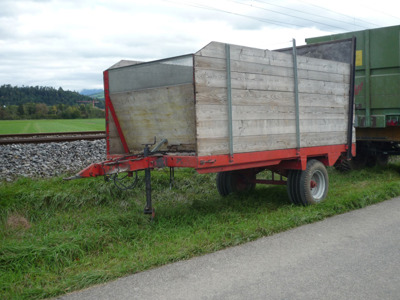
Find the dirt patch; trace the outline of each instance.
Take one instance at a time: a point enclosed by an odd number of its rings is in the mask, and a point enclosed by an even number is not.
[[[19,214],[12,214],[7,218],[6,225],[7,227],[11,229],[27,229],[31,228],[31,225],[29,221],[24,217]]]

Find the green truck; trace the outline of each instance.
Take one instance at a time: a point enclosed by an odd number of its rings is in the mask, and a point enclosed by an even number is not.
[[[356,129],[357,154],[352,163],[353,167],[358,167],[366,165],[383,164],[387,163],[389,155],[400,155],[400,25],[360,31],[350,32],[306,39],[307,45],[323,42],[339,40],[356,37],[355,80],[355,110],[354,121]]]

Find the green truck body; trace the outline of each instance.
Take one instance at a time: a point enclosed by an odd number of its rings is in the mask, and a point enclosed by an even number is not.
[[[355,110],[354,121],[355,123],[358,146],[357,153],[363,153],[369,156],[377,155],[400,154],[400,148],[398,144],[400,141],[400,26],[387,27],[325,36],[305,39],[307,44],[312,44],[349,38],[356,37]]]

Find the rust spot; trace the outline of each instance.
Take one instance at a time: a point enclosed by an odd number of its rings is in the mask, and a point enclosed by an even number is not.
[[[157,161],[156,159],[154,163],[155,167],[159,168],[163,168],[163,167],[167,166],[165,159],[162,157],[158,158]]]
[[[357,96],[360,92],[362,90],[363,86],[364,83],[362,81],[359,85],[355,85],[354,90],[355,95]]]

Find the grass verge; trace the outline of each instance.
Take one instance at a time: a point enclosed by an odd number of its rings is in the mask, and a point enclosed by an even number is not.
[[[302,207],[290,205],[285,186],[259,186],[253,193],[219,197],[215,187],[215,174],[200,175],[189,169],[176,170],[176,187],[169,189],[168,170],[152,171],[153,198],[157,216],[153,223],[142,214],[145,201],[143,181],[139,181],[137,189],[123,192],[101,178],[65,182],[60,178],[45,180],[19,179],[16,183],[0,183],[0,299],[37,299],[51,297],[154,267],[204,254],[250,241],[337,214],[360,208],[400,195],[400,164],[396,163],[384,168],[374,168],[342,174],[333,169],[329,169],[330,191],[326,201],[316,206]]]

